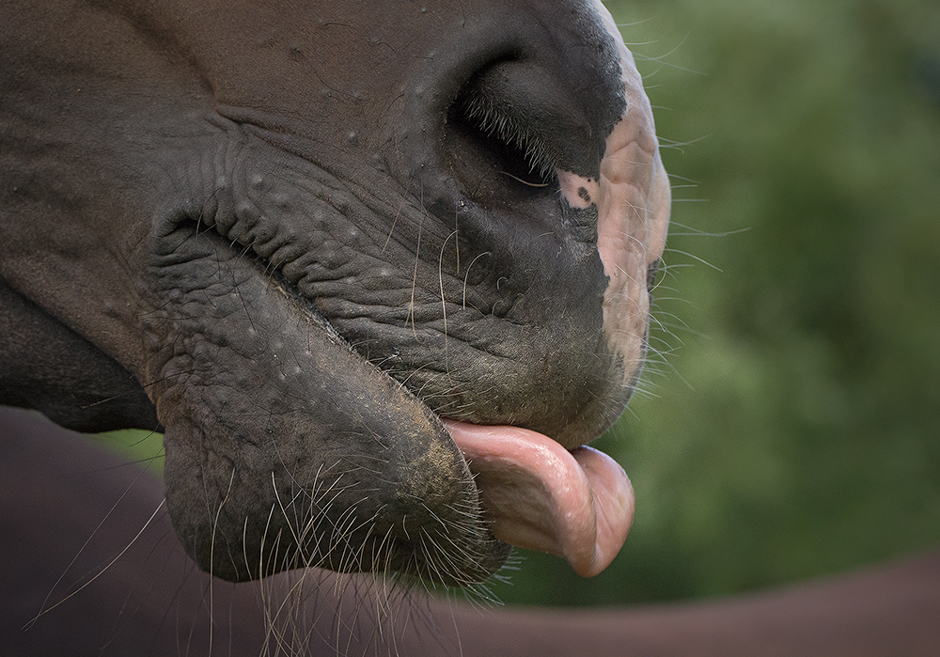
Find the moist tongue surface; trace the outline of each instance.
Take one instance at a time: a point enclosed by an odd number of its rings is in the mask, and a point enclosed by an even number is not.
[[[492,531],[497,538],[519,547],[549,552],[565,557],[577,573],[583,576],[593,576],[604,570],[620,550],[633,520],[634,498],[632,486],[624,471],[612,458],[590,447],[581,447],[569,451],[545,435],[530,430],[507,426],[481,426],[445,420],[446,427],[474,473],[484,507],[493,517]]]

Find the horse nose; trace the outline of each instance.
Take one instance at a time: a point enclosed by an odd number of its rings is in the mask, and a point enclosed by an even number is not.
[[[483,202],[514,202],[528,190],[548,192],[558,169],[596,180],[608,133],[624,114],[625,104],[620,67],[619,35],[608,33],[591,3],[561,1],[557,3],[536,3],[510,11],[496,3],[491,10],[469,18],[455,16],[446,48],[438,46],[422,54],[422,64],[414,68],[403,95],[406,107],[404,124],[411,133],[398,143],[415,154],[411,162],[417,170],[433,168],[435,154],[442,158],[456,181],[471,199]]]
[[[486,244],[489,252],[497,254],[511,243],[528,242],[554,230],[561,240],[596,243],[596,218],[560,203],[559,176],[570,174],[597,181],[608,135],[625,114],[626,104],[621,66],[620,35],[609,32],[590,3],[561,1],[557,3],[537,3],[508,12],[495,5],[490,12],[455,24],[446,46],[426,50],[401,89],[403,114],[397,133],[388,138],[405,162],[404,178],[409,186],[420,189],[422,206],[454,227],[454,214],[469,206],[471,211],[458,222],[461,234]],[[505,224],[499,214],[509,211],[511,222]],[[567,20],[559,24],[557,12],[563,13]]]

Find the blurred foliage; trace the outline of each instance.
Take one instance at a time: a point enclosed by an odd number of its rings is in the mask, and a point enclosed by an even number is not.
[[[118,430],[96,434],[92,434],[92,438],[126,455],[130,462],[136,462],[149,471],[158,474],[162,474],[164,465],[163,435],[152,431],[134,430]]]
[[[657,352],[629,413],[598,445],[623,463],[637,488],[637,519],[622,553],[605,574],[582,581],[558,558],[528,552],[509,583],[491,587],[506,603],[611,604],[727,594],[846,570],[940,545],[940,5],[935,0],[777,1],[771,0],[627,0],[608,4],[636,56],[649,90],[674,187],[673,224],[651,342]],[[111,439],[128,444],[137,458],[150,458],[160,447],[127,433]]]
[[[600,445],[626,467],[637,492],[637,516],[624,550],[608,571],[591,581],[581,581],[553,557],[529,554],[510,586],[494,587],[503,601],[542,604],[611,604],[725,594],[838,572],[940,545],[940,5],[933,0],[777,1],[771,0],[633,0],[607,3],[635,54],[652,100],[676,199],[665,274],[657,290],[660,327],[650,338],[657,354],[629,413]]]

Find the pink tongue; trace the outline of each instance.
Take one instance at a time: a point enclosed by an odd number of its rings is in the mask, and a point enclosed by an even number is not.
[[[550,552],[565,557],[578,574],[588,577],[598,574],[608,566],[623,545],[634,516],[634,493],[630,482],[622,468],[610,457],[590,447],[580,447],[570,452],[543,434],[515,427],[474,425],[446,420],[445,425],[474,473],[484,506],[494,517],[492,531],[496,537],[518,547]]]

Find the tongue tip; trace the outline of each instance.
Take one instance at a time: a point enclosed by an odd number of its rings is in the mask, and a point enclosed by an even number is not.
[[[635,497],[631,482],[622,467],[606,454],[590,447],[582,447],[572,451],[572,455],[584,471],[589,482],[595,521],[593,539],[573,537],[571,548],[565,555],[573,569],[582,577],[593,577],[605,570],[619,553],[631,528],[635,510]]]
[[[609,565],[622,547],[632,522],[634,511],[634,493],[628,477],[620,466],[609,456],[593,448],[581,447],[569,451],[543,434],[515,427],[480,426],[445,420],[446,427],[478,478],[483,506],[494,516],[493,531],[496,537],[521,547],[554,553],[565,558],[579,575],[589,577],[597,575]]]

